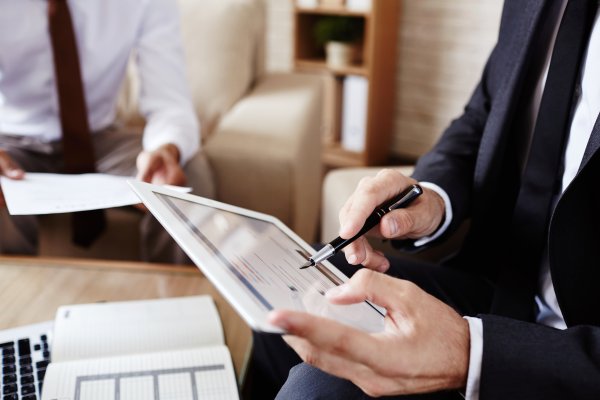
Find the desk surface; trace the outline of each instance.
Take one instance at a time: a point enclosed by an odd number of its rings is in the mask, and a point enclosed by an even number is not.
[[[234,366],[241,384],[251,344],[251,331],[239,316],[200,272],[195,268],[144,263],[48,258],[0,257],[0,330],[54,319],[56,310],[61,305],[107,301],[135,300],[208,294],[212,296],[219,311],[224,328],[226,342],[231,352]]]

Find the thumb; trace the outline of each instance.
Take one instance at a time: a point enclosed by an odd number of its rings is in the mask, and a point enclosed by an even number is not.
[[[414,208],[409,208],[407,209],[403,209],[395,210],[385,215],[382,219],[380,225],[380,232],[383,237],[388,238],[396,238],[409,235],[415,230],[415,218],[413,212]]]

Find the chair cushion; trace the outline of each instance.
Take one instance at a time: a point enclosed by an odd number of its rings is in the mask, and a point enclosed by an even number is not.
[[[222,115],[247,92],[255,76],[255,56],[262,29],[262,6],[259,0],[178,0],[182,22],[182,33],[187,66],[187,73],[195,108],[201,121],[204,139],[212,131]]]

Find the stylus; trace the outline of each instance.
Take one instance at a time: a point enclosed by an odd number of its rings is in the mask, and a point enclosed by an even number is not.
[[[318,264],[329,258],[366,233],[379,224],[383,216],[396,209],[406,207],[423,192],[422,188],[417,184],[413,184],[396,196],[378,206],[369,216],[366,220],[364,225],[358,233],[351,238],[345,239],[338,237],[327,244],[313,256],[309,258],[307,262],[301,266],[301,270]]]

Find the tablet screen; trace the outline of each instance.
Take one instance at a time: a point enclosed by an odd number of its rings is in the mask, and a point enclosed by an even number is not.
[[[342,280],[324,264],[304,269],[299,269],[309,256],[302,246],[274,223],[157,192],[153,192],[157,197],[182,223],[194,238],[197,245],[202,246],[211,256],[249,296],[255,304],[266,312],[275,309],[290,309],[306,311],[317,315],[326,316],[370,332],[377,332],[383,330],[383,316],[380,311],[367,302],[343,306],[330,304],[324,297],[324,293],[330,288],[341,284]]]

